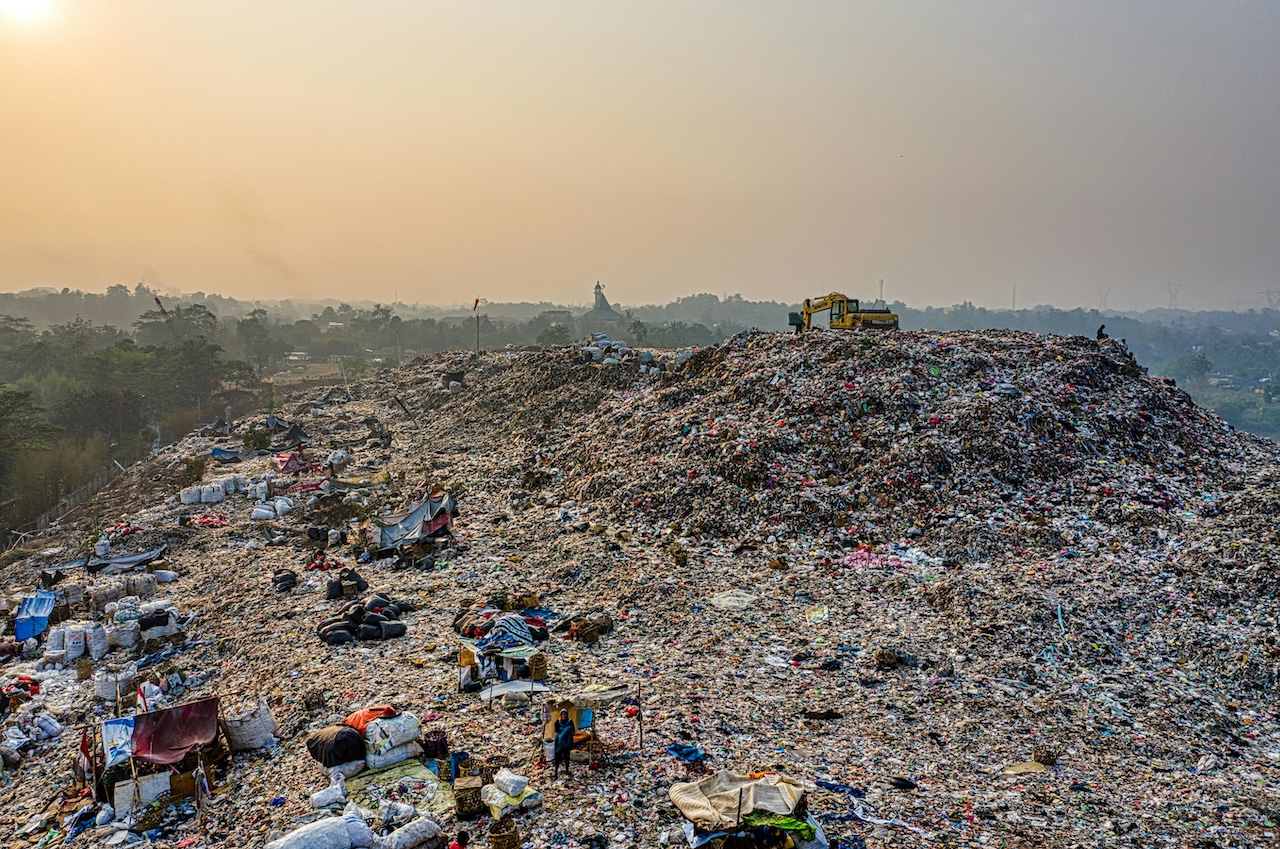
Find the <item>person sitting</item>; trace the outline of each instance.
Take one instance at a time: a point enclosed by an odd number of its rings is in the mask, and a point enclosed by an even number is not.
[[[576,728],[574,723],[569,717],[568,710],[562,709],[555,723],[554,762],[553,778],[558,777],[560,767],[563,762],[567,778],[569,774],[570,755],[573,745]]]
[[[464,830],[459,832],[456,839],[450,843],[448,849],[467,849],[470,845],[470,836],[468,832]]]
[[[1099,326],[1097,331],[1096,338],[1099,341],[1101,341],[1109,338],[1108,334],[1105,331],[1105,324]]]

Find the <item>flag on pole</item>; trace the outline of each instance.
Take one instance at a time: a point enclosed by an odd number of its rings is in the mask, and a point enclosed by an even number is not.
[[[85,774],[92,783],[94,774],[88,728],[82,730],[82,737],[79,748],[79,762]]]
[[[480,299],[477,297],[474,302],[473,307],[473,312],[475,312],[478,308],[479,302],[480,304]]]
[[[140,682],[137,686],[137,692],[138,698],[143,707],[143,712],[149,712],[149,708]]]

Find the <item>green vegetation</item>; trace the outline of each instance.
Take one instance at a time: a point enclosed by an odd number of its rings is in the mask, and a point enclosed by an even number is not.
[[[66,290],[0,294],[0,531],[23,525],[117,461],[125,465],[144,456],[156,442],[168,442],[217,417],[228,404],[238,415],[271,405],[275,398],[268,375],[292,370],[299,386],[332,379],[339,366],[349,380],[420,354],[474,347],[477,321],[468,305],[453,307],[244,302],[202,293],[157,303],[156,293],[141,284],[134,287],[112,286],[102,295]],[[1092,337],[1104,322],[1111,338],[1122,339],[1152,374],[1173,377],[1201,404],[1218,412],[1234,425],[1268,437],[1280,438],[1280,411],[1274,386],[1280,379],[1280,311],[1194,313],[1163,310],[1139,314],[1107,314],[1081,309],[988,310],[966,302],[953,307],[917,309],[893,302],[904,329],[956,330],[997,328]],[[568,344],[597,328],[638,346],[673,347],[709,345],[750,327],[785,331],[790,304],[700,293],[665,304],[619,308],[622,320],[605,329],[582,326],[583,309],[546,303],[490,304],[478,318],[483,347]],[[264,433],[249,433],[244,445],[259,448],[270,443]]]

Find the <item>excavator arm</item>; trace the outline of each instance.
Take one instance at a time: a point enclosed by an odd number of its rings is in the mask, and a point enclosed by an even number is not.
[[[880,303],[863,309],[858,299],[851,299],[841,293],[832,293],[804,301],[800,312],[789,313],[789,323],[798,332],[811,330],[813,315],[830,310],[829,328],[834,329],[857,329],[896,330],[898,326],[898,317]]]

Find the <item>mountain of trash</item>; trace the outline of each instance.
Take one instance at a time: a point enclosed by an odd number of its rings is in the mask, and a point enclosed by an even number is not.
[[[1280,835],[1280,595],[1280,450],[1198,408],[1171,382],[1149,377],[1119,341],[979,332],[744,334],[703,351],[637,351],[602,338],[580,347],[437,354],[341,387],[288,389],[282,409],[213,423],[162,449],[0,561],[0,817],[14,849],[52,844],[440,849],[468,829],[478,845],[551,849],[638,849],[656,846],[955,847],[1266,846]]]
[[[1150,378],[1119,342],[999,331],[863,335],[746,333],[695,354],[679,371],[633,385],[621,368],[597,370],[546,353],[518,355],[497,377],[478,380],[475,395],[436,407],[438,434],[480,428],[496,451],[519,451],[521,472],[512,487],[582,504],[636,529],[754,544],[811,535],[848,548],[908,539],[949,561],[963,563],[1010,551],[1098,550],[1116,539],[1158,542],[1194,518],[1206,521],[1232,511],[1261,463],[1269,469],[1278,457],[1275,444],[1236,430],[1167,380]]]

